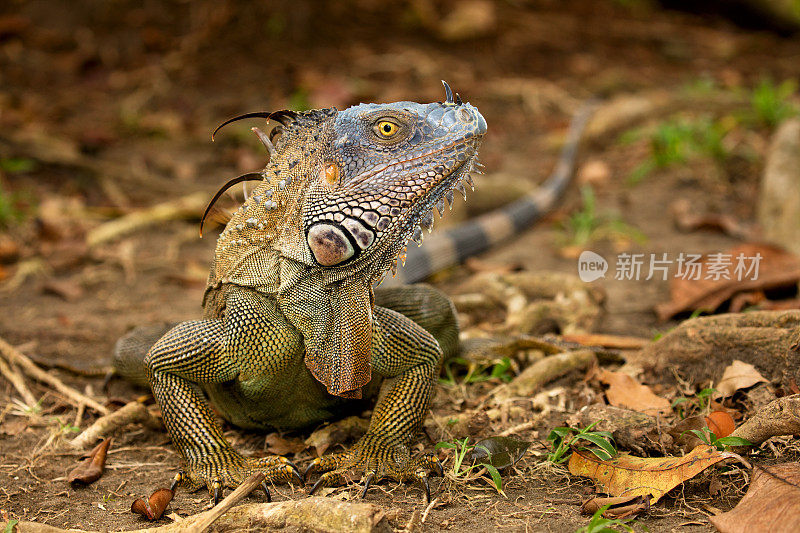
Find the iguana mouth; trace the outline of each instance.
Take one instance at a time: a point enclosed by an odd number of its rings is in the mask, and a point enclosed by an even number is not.
[[[459,192],[467,201],[467,186],[474,192],[474,185],[471,175],[472,171],[481,172],[476,168],[482,166],[477,157],[477,149],[466,160],[454,168],[437,183],[433,185],[427,193],[420,197],[412,204],[407,216],[399,228],[400,239],[397,251],[389,268],[394,276],[399,262],[405,263],[405,253],[408,244],[412,239],[419,247],[424,242],[424,229],[431,233],[434,226],[434,208],[439,212],[440,218],[445,215],[445,204],[452,210],[455,197],[454,192]]]

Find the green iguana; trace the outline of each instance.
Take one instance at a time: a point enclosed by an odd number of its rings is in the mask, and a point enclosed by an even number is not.
[[[263,471],[269,482],[321,473],[311,492],[324,485],[341,484],[344,473],[354,469],[364,473],[364,494],[373,479],[422,480],[429,499],[428,474],[442,467],[431,452],[412,459],[409,446],[429,406],[441,363],[458,349],[458,332],[454,306],[444,294],[426,284],[372,289],[390,268],[394,272],[410,238],[421,243],[423,230],[433,227],[433,209],[453,200],[453,190],[465,194],[487,124],[476,108],[454,96],[445,82],[446,101],[437,103],[362,104],[342,111],[330,109],[301,112],[250,113],[233,119],[260,117],[279,122],[269,136],[254,128],[271,155],[263,172],[232,179],[215,198],[230,185],[255,177],[260,181],[219,236],[203,303],[205,317],[163,329],[138,328],[118,342],[114,363],[121,375],[152,388],[171,438],[187,464],[176,480],[193,491],[205,485],[218,501],[223,487],[234,487],[255,471]],[[225,440],[207,401],[226,419],[239,427],[264,430],[306,428],[365,407],[363,403],[380,393],[367,433],[351,449],[314,459],[303,476],[285,457],[247,458],[235,451]],[[518,229],[530,223],[554,201],[568,181],[580,124],[575,124],[557,170],[539,194],[518,201],[504,210],[447,234],[432,249],[434,255],[411,255],[405,281],[418,281],[449,262],[478,252],[504,233],[487,225],[506,217],[503,228]]]

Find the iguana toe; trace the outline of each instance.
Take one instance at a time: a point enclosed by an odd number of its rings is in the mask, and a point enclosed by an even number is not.
[[[305,473],[306,479],[315,472],[321,472],[320,476],[309,492],[313,494],[322,487],[338,486],[344,483],[348,478],[347,474],[352,471],[363,472],[362,482],[363,486],[361,497],[363,498],[373,481],[387,478],[402,482],[413,480],[419,480],[423,486],[428,501],[430,501],[430,490],[428,479],[431,472],[442,475],[444,470],[435,454],[426,453],[412,459],[407,446],[383,443],[380,439],[366,436],[349,450],[324,456],[316,459],[307,467]]]
[[[173,487],[180,484],[190,491],[195,491],[205,486],[216,503],[221,499],[224,488],[235,488],[256,471],[264,472],[265,479],[262,484],[268,501],[272,501],[268,483],[295,481],[303,486],[303,480],[297,467],[290,461],[284,457],[276,456],[261,458],[248,458],[234,452],[228,452],[209,455],[188,465],[185,471],[179,472],[173,480]]]

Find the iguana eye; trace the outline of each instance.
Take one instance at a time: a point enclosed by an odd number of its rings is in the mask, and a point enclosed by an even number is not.
[[[374,129],[378,136],[383,139],[390,139],[396,135],[400,127],[395,123],[391,121],[387,120],[379,120],[375,125]]]

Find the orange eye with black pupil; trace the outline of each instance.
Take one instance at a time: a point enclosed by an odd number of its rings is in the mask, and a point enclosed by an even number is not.
[[[399,129],[399,126],[393,122],[386,120],[382,120],[377,123],[375,128],[377,132],[380,137],[385,139],[389,139],[395,136]]]

